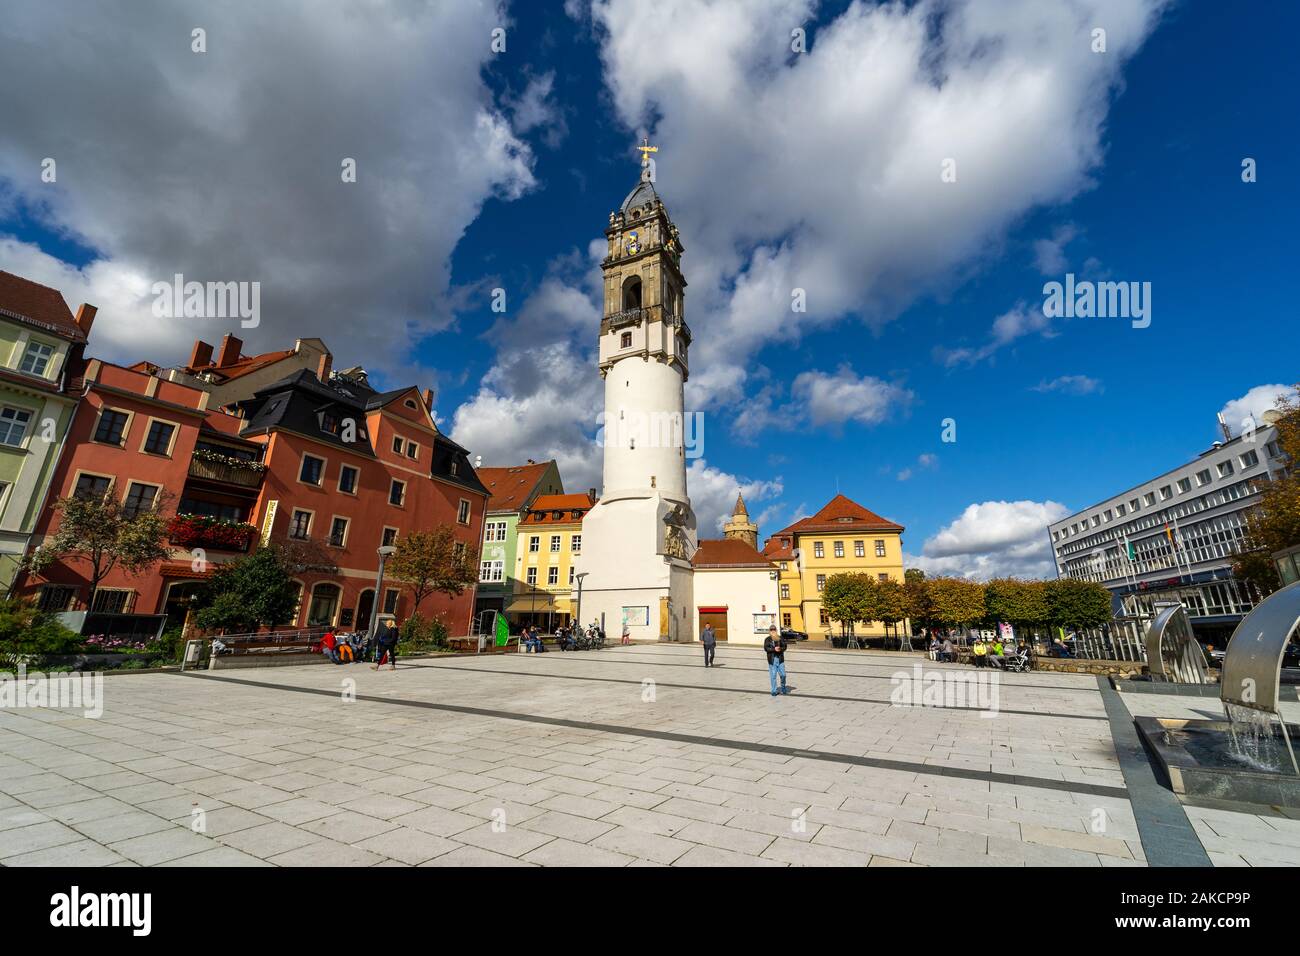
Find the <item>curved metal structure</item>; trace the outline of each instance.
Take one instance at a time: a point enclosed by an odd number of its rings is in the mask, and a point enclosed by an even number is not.
[[[1203,650],[1194,636],[1185,607],[1180,603],[1163,604],[1157,603],[1154,607],[1156,614],[1145,635],[1145,647],[1149,673],[1153,679],[1182,683],[1210,683]]]
[[[1300,621],[1300,581],[1275,592],[1259,604],[1240,622],[1227,646],[1222,669],[1220,697],[1225,703],[1276,714],[1278,710],[1280,672],[1284,652],[1291,635]]]

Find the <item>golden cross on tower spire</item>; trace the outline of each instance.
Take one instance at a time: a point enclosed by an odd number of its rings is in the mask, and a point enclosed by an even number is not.
[[[634,147],[643,153],[641,163],[643,167],[648,165],[649,161],[649,154],[658,152],[658,147],[650,146],[649,144],[648,137],[644,137],[642,145]]]

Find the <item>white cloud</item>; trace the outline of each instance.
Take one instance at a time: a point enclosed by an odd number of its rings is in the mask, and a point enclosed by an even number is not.
[[[1274,384],[1256,386],[1243,395],[1226,403],[1220,411],[1234,436],[1241,434],[1248,419],[1252,419],[1257,427],[1261,425],[1264,412],[1274,409],[1278,398],[1283,395],[1295,396],[1295,389],[1291,386]]]
[[[687,314],[697,331],[696,368],[725,363],[742,380],[753,353],[769,343],[793,341],[852,312],[871,322],[886,321],[921,295],[944,289],[980,260],[1025,213],[1039,206],[1064,202],[1086,188],[1102,157],[1101,138],[1110,93],[1120,83],[1122,67],[1151,31],[1164,0],[1081,0],[1067,5],[1015,0],[995,4],[925,0],[908,5],[853,3],[841,15],[817,26],[809,53],[790,55],[790,30],[815,18],[812,0],[719,0],[709,4],[681,1],[596,0],[590,9],[613,102],[629,131],[651,122],[658,146],[658,187],[683,231],[691,289]],[[1109,46],[1105,56],[1090,52],[1090,30],[1104,22]],[[940,182],[941,163],[957,160],[957,183]],[[794,289],[806,290],[807,311],[793,312]]]
[[[1079,396],[1103,392],[1103,386],[1100,380],[1084,375],[1065,375],[1049,381],[1044,381],[1031,388],[1032,391],[1048,393],[1053,392]]]
[[[784,491],[781,477],[773,479],[748,479],[731,474],[709,465],[704,458],[692,460],[687,472],[687,481],[693,509],[696,513],[699,538],[720,538],[723,525],[733,512],[737,494],[743,494],[747,507],[778,496]]]
[[[940,346],[935,349],[935,357],[949,368],[961,365],[974,365],[993,356],[998,350],[1024,336],[1037,333],[1048,339],[1055,335],[1050,319],[1046,316],[1040,304],[1032,306],[1020,301],[1011,309],[996,318],[992,325],[989,338],[985,345],[978,348],[965,348],[947,349]]]
[[[369,0],[362,9],[323,11],[311,0],[288,0],[262,5],[90,4],[73,17],[44,0],[9,0],[0,27],[0,58],[15,81],[1,84],[0,190],[26,215],[94,250],[99,260],[80,273],[65,273],[33,252],[7,244],[5,265],[44,281],[53,275],[68,298],[86,297],[100,307],[91,351],[112,360],[183,360],[192,339],[236,331],[255,350],[286,347],[302,334],[320,335],[344,364],[364,363],[397,373],[408,371],[412,344],[451,323],[457,297],[449,285],[449,256],[488,198],[513,199],[534,186],[531,151],[498,108],[480,72],[491,55],[489,32],[504,21],[494,3],[413,4],[397,0]],[[177,273],[189,279],[261,282],[261,326],[243,331],[221,320],[155,320],[140,290]],[[546,91],[535,84],[517,106],[523,125],[544,123]],[[191,30],[199,24],[207,31],[207,53],[191,53]],[[58,182],[40,182],[41,160],[56,159]],[[341,181],[343,159],[357,160],[357,182]]]
[[[926,541],[919,556],[908,556],[905,562],[908,566],[918,567],[928,574],[952,574],[980,580],[1007,575],[1035,578],[1055,577],[1047,526],[1070,512],[1064,505],[1053,501],[1022,501],[988,501],[969,505],[960,516]]]
[[[1077,228],[1072,224],[1068,223],[1057,227],[1050,238],[1038,239],[1034,244],[1035,263],[1040,273],[1046,276],[1060,275],[1066,271],[1068,263],[1065,254],[1065,248],[1078,234]]]
[[[817,371],[802,372],[793,380],[792,393],[796,407],[804,410],[813,425],[838,425],[852,420],[867,425],[879,424],[906,410],[915,396],[911,391],[868,375],[859,377],[848,365],[843,365],[833,374]]]
[[[583,491],[590,487],[601,488],[602,455],[594,439],[604,398],[602,380],[592,372],[594,356],[577,352],[564,342],[507,353],[486,375],[477,394],[455,410],[450,430],[451,437],[477,455],[482,455],[484,465],[502,466],[519,464],[530,458],[537,460],[556,458],[566,489]]]

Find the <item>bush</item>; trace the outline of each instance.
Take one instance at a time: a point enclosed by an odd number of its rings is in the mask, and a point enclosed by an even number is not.
[[[39,611],[30,605],[15,599],[0,601],[0,669],[12,670],[21,662],[39,665],[46,657],[78,653],[82,646],[82,639],[78,634],[65,627],[50,615]]]
[[[418,654],[447,649],[448,630],[440,619],[425,620],[420,614],[415,614],[402,623],[399,629],[399,655]]]

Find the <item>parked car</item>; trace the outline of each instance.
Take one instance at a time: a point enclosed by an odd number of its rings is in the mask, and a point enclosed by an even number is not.
[[[808,641],[808,634],[788,628],[781,628],[780,635],[786,642]]]

